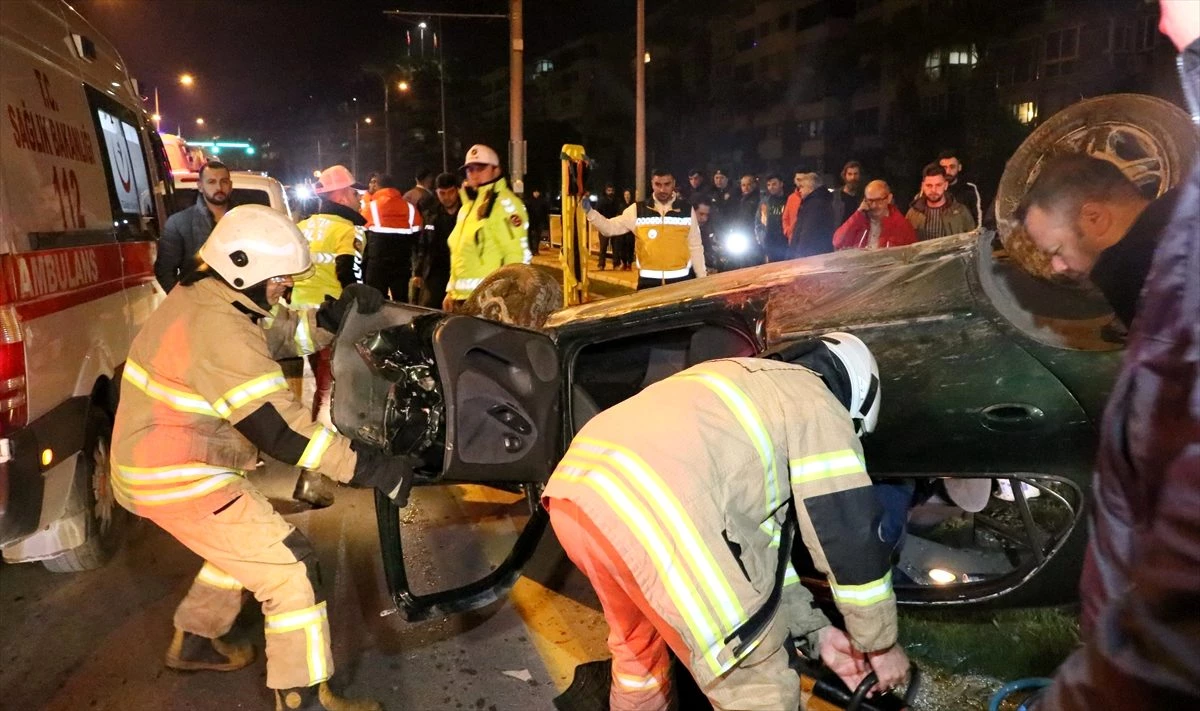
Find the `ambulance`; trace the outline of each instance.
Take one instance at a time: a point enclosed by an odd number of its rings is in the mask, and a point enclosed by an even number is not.
[[[0,11],[0,201],[0,549],[6,562],[41,561],[53,572],[99,567],[117,546],[126,513],[114,502],[108,476],[109,443],[121,372],[132,338],[164,296],[153,276],[156,242],[171,199],[170,167],[121,56],[87,21],[61,0],[2,0]]]

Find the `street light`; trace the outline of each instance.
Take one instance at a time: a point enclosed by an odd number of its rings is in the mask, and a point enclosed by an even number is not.
[[[355,176],[359,175],[358,171],[359,155],[359,127],[360,121],[356,118],[354,132],[354,148],[352,164],[352,172]],[[372,118],[368,116],[363,118],[361,122],[369,125],[373,123]]]
[[[191,87],[194,85],[195,81],[194,77],[189,73],[184,73],[179,76],[178,80],[180,84],[186,87]]]
[[[204,126],[205,122],[204,118],[200,117],[196,118],[195,122],[197,126]]]
[[[403,80],[398,82],[397,87],[399,91],[404,92],[409,92],[410,86],[408,82]]]

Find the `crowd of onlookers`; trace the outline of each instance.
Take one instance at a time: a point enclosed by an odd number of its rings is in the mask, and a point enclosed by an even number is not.
[[[912,199],[897,198],[885,180],[865,180],[863,166],[854,159],[844,164],[835,185],[828,185],[821,174],[800,169],[791,174],[792,190],[787,192],[784,175],[775,172],[762,176],[747,172],[734,185],[725,171],[718,169],[709,174],[693,169],[677,193],[695,209],[708,266],[720,270],[816,255],[842,249],[870,249],[898,246],[973,230],[982,222],[984,201],[976,185],[965,178],[956,151],[945,150],[922,170],[919,187]],[[599,268],[632,268],[634,235],[600,239]],[[595,206],[607,218],[620,213],[633,201],[629,190],[619,191],[609,183]]]

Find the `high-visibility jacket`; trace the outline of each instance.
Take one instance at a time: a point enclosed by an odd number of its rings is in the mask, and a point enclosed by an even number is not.
[[[587,212],[587,219],[602,235],[611,236],[632,232],[635,236],[635,251],[640,277],[652,279],[674,279],[685,277],[693,270],[699,278],[707,275],[699,227],[690,204],[681,198],[666,204],[657,202],[652,198],[648,201],[631,205],[615,218],[607,218],[594,209]]]
[[[341,482],[350,481],[357,458],[346,438],[314,422],[308,410],[294,399],[276,359],[298,355],[329,344],[334,335],[316,328],[315,310],[297,311],[280,307],[272,315],[268,329],[258,322],[269,315],[244,295],[212,277],[173,289],[133,340],[123,371],[120,402],[114,424],[111,461],[111,479],[117,500],[127,508],[178,506],[233,482],[257,465],[260,450],[243,432],[251,432],[267,453],[289,464],[317,470]]]
[[[465,190],[461,191],[462,206],[457,215],[457,222],[448,240],[451,257],[450,279],[447,291],[456,300],[465,300],[482,280],[501,266],[517,263],[530,263],[532,259],[528,244],[528,215],[523,201],[509,189],[504,177],[479,188],[474,199],[470,198]]]
[[[653,610],[678,632],[691,652],[690,667],[702,687],[757,651],[777,651],[787,636],[809,636],[829,622],[808,604],[812,599],[788,561],[782,574],[782,603],[756,636],[741,627],[765,605],[775,586],[780,563],[780,539],[793,501],[799,536],[819,570],[827,575],[853,644],[866,651],[883,650],[896,642],[896,612],[890,574],[891,547],[879,536],[882,511],[865,468],[861,447],[846,410],[814,373],[799,366],[766,359],[737,358],[706,362],[661,381],[591,419],[577,435],[544,489],[545,499],[568,499],[581,508],[621,555]]]
[[[295,282],[290,303],[297,308],[308,308],[319,306],[327,294],[335,299],[341,295],[344,281],[339,278],[337,262],[339,258],[360,259],[364,235],[362,227],[365,222],[359,213],[349,208],[326,201],[321,205],[321,211],[298,223],[298,227],[308,241],[314,269],[311,277]]]
[[[366,221],[366,230],[373,233],[410,236],[415,243],[422,230],[422,218],[416,207],[404,199],[403,195],[395,188],[380,188],[361,211]]]

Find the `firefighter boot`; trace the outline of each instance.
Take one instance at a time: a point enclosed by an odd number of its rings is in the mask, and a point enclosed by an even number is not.
[[[315,686],[275,690],[275,711],[382,711],[382,705],[374,700],[364,699],[347,699],[336,695],[324,681]]]
[[[334,503],[335,495],[335,483],[318,472],[302,468],[293,493],[293,499],[307,503],[316,509],[328,507]]]
[[[233,671],[247,666],[254,660],[255,654],[254,647],[248,643],[235,644],[218,639],[212,639],[180,630],[176,627],[173,639],[166,654],[165,663],[168,668],[184,671],[206,670],[219,671]]]

